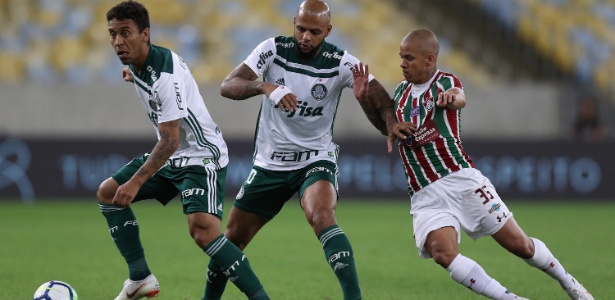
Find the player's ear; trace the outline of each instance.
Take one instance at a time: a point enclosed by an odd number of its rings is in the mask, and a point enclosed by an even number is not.
[[[142,38],[142,42],[149,42],[150,40],[150,28],[148,27],[146,28],[145,28],[141,34]]]
[[[327,36],[331,33],[332,27],[332,26],[333,25],[329,24],[326,29],[325,37],[329,37]]]

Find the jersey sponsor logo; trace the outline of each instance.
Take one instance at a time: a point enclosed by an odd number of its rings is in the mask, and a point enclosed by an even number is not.
[[[298,101],[298,106],[299,104],[298,110],[293,111],[288,114],[287,117],[290,118],[294,117],[298,112],[299,117],[300,116],[308,117],[321,116],[323,115],[323,107],[321,106],[317,107],[313,107],[309,106],[307,101]],[[278,105],[276,105],[275,108],[278,108]]]
[[[342,258],[351,256],[350,252],[348,251],[341,251],[339,252],[334,254],[330,256],[328,262],[331,263],[332,263]]]
[[[305,150],[307,151],[288,152],[284,152],[274,151],[269,159],[274,160],[278,160],[284,162],[296,162],[305,161],[309,160],[312,156],[318,156],[319,152],[318,150]]]
[[[284,48],[290,48],[294,47],[294,42],[284,43],[279,42],[275,44],[277,45],[275,46],[278,46]]]
[[[273,52],[270,50],[267,52],[262,52],[259,56],[259,60],[257,64],[257,68],[260,69],[265,63],[267,58],[273,56]]]
[[[342,56],[338,54],[338,52],[336,51],[332,53],[325,51],[322,55],[326,58],[330,58],[342,60]]]
[[[306,172],[305,178],[309,177],[312,173],[320,172],[324,172],[328,173],[333,176],[334,175],[333,173],[330,169],[323,167],[315,167]]]
[[[147,66],[146,70],[151,74],[152,81],[156,81],[158,78],[157,79],[157,74],[153,67],[150,65],[151,66]]]
[[[126,221],[123,226],[125,227],[130,225],[133,226],[138,226],[138,224],[137,220],[128,220],[130,221]]]
[[[499,210],[501,206],[501,203],[494,203],[489,210],[489,212],[490,214],[496,211],[500,211]]]
[[[316,100],[319,101],[323,100],[327,95],[327,89],[324,84],[319,83],[317,84],[316,84],[312,87],[311,92],[312,97]]]
[[[419,115],[420,113],[420,108],[419,106],[415,106],[410,109],[410,117],[414,117]]]
[[[187,189],[183,191],[182,190],[181,196],[182,194],[182,198],[186,198],[193,195],[205,195],[205,190],[200,188],[190,188],[192,189]]]
[[[235,261],[229,268],[223,271],[223,272],[227,277],[231,277],[229,276],[233,274],[230,272],[234,272],[239,265],[240,265],[240,261]],[[245,259],[247,258],[244,254],[241,259],[241,261],[247,260]]]
[[[179,109],[181,110],[185,109],[182,106],[182,100],[179,89],[179,84],[176,82],[174,83],[176,95],[176,102],[178,106]]]

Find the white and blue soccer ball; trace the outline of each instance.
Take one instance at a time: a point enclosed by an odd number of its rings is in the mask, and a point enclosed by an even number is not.
[[[33,300],[78,300],[78,296],[75,290],[67,283],[62,281],[53,280],[44,283],[37,289],[34,295]]]

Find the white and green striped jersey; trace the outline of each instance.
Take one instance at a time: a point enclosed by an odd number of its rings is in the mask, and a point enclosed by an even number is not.
[[[197,85],[188,67],[177,54],[168,49],[152,45],[144,66],[140,74],[136,74],[134,66],[129,66],[133,74],[135,89],[160,139],[158,124],[175,120],[180,120],[180,141],[177,151],[169,158],[169,164],[175,167],[181,167],[189,165],[209,165],[217,169],[224,167],[228,164],[228,150],[219,127],[212,119],[206,107]]]
[[[337,161],[337,145],[332,142],[333,126],[343,88],[353,87],[352,67],[359,62],[357,58],[329,43],[325,42],[317,56],[307,61],[301,59],[296,51],[293,37],[284,37],[280,36],[265,40],[254,49],[244,62],[249,67],[266,82],[286,86],[298,97],[298,110],[294,112],[282,112],[267,96],[263,96],[256,132],[255,142],[254,165],[271,170],[293,170],[302,168],[318,160]],[[370,75],[370,81],[374,77]]]
[[[474,164],[463,148],[460,136],[460,111],[436,106],[438,94],[455,87],[463,90],[461,82],[455,75],[437,70],[436,74],[426,83],[418,85],[403,81],[397,86],[394,96],[397,120],[401,122],[411,122],[417,125],[417,129],[412,139],[406,144],[400,142],[399,149],[402,161],[407,176],[410,196],[431,183],[449,174],[464,168],[473,168]]]

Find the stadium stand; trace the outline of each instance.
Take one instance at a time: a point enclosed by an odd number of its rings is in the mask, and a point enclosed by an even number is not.
[[[0,66],[0,83],[20,83],[29,82],[81,84],[96,81],[104,83],[118,83],[114,78],[122,67],[109,48],[106,32],[105,12],[118,1],[102,0],[0,0],[0,59],[4,62]],[[191,65],[196,79],[201,83],[217,83],[250,53],[256,44],[268,37],[292,33],[292,18],[301,0],[284,1],[280,0],[211,0],[207,1],[187,0],[172,1],[151,0],[147,2],[152,22],[153,42],[174,49]],[[334,30],[330,39],[342,48],[347,49],[371,65],[374,73],[384,84],[395,85],[401,78],[399,71],[398,47],[401,39],[407,32],[421,26],[412,18],[400,11],[394,1],[339,0],[329,2],[332,10]],[[480,84],[489,78],[483,70],[469,67],[472,63],[466,53],[453,48],[444,38],[442,42],[441,62],[456,73],[468,73],[466,77]]]
[[[611,80],[615,75],[615,33],[615,1],[609,0],[503,0],[499,1],[479,0],[473,0],[485,10],[495,15],[505,24],[516,29],[521,40],[534,46],[541,55],[552,60],[562,71],[575,77],[584,85],[594,85],[611,95],[615,95],[615,87]]]

